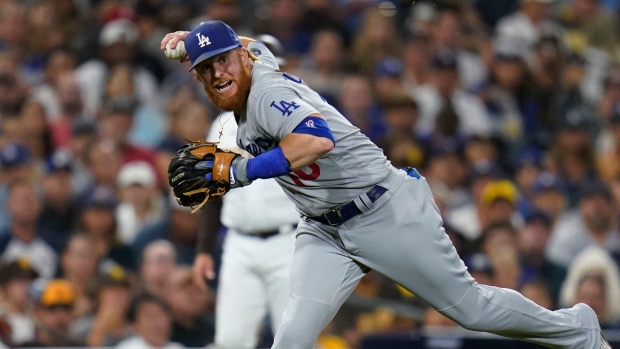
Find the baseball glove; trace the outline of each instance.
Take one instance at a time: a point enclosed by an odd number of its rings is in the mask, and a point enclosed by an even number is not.
[[[183,146],[171,159],[168,170],[168,176],[169,184],[173,189],[174,196],[180,205],[194,208],[192,214],[201,208],[209,199],[221,197],[230,190],[230,179],[231,163],[238,154],[218,148],[216,143],[202,141],[187,141],[191,142]]]

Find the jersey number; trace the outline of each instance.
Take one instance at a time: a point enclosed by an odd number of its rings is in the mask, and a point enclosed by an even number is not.
[[[290,116],[292,113],[292,111],[300,107],[300,106],[293,101],[294,102],[288,102],[281,100],[278,105],[274,100],[270,105],[270,107],[272,107],[276,109],[281,112],[283,116],[286,114],[286,116]]]
[[[294,171],[293,174],[289,173],[289,175],[294,182],[299,186],[305,186],[301,179],[310,181],[315,180],[320,176],[320,168],[318,164],[314,163],[310,165],[307,167],[312,171],[309,173],[305,173],[302,169]]]

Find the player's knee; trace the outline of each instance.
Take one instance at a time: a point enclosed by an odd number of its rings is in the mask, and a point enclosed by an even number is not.
[[[299,349],[313,349],[316,338],[307,331],[299,326],[282,326],[286,329],[280,328],[281,329],[277,332],[281,332],[276,335],[276,339],[274,348]]]
[[[473,331],[486,331],[490,328],[489,327],[488,321],[487,321],[479,316],[473,315],[475,316],[468,317],[463,319],[459,319],[461,320],[456,322],[466,329]]]
[[[464,328],[473,331],[487,331],[491,325],[489,319],[480,312],[463,312],[456,309],[450,309],[453,311],[448,311],[443,314],[452,319],[458,324]]]
[[[306,337],[308,336],[303,333],[298,333],[296,334],[292,333],[288,333],[280,337],[277,348],[296,349],[313,349],[316,338],[311,339]]]

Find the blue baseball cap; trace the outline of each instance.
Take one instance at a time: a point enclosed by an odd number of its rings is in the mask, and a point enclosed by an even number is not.
[[[547,190],[552,190],[562,192],[566,189],[565,184],[560,177],[549,172],[545,172],[536,177],[532,185],[533,192],[537,194]]]
[[[203,22],[192,30],[185,39],[185,48],[188,54],[191,64],[190,70],[194,69],[197,65],[206,60],[217,55],[242,46],[237,35],[231,27],[221,21],[213,20]]]
[[[0,168],[7,169],[22,166],[29,164],[31,160],[31,156],[30,152],[27,147],[21,144],[17,143],[10,143],[3,147],[0,151]]]
[[[115,209],[118,203],[116,196],[113,189],[107,186],[98,186],[91,192],[87,196],[84,201],[83,206],[84,209],[95,208],[99,208],[104,209],[111,210]]]
[[[54,153],[49,157],[45,161],[45,169],[47,174],[54,173],[60,171],[66,171],[71,172],[73,165],[71,154],[65,151],[59,150]]]

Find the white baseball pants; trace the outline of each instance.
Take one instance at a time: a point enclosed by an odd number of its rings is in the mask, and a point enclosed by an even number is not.
[[[289,275],[295,244],[295,233],[291,232],[277,235],[264,239],[259,237],[244,235],[229,228],[223,247],[223,254],[216,303],[216,325],[215,344],[218,349],[251,349],[256,347],[260,327],[266,314],[270,313],[274,334],[282,321],[282,315],[288,301],[289,289]]]

